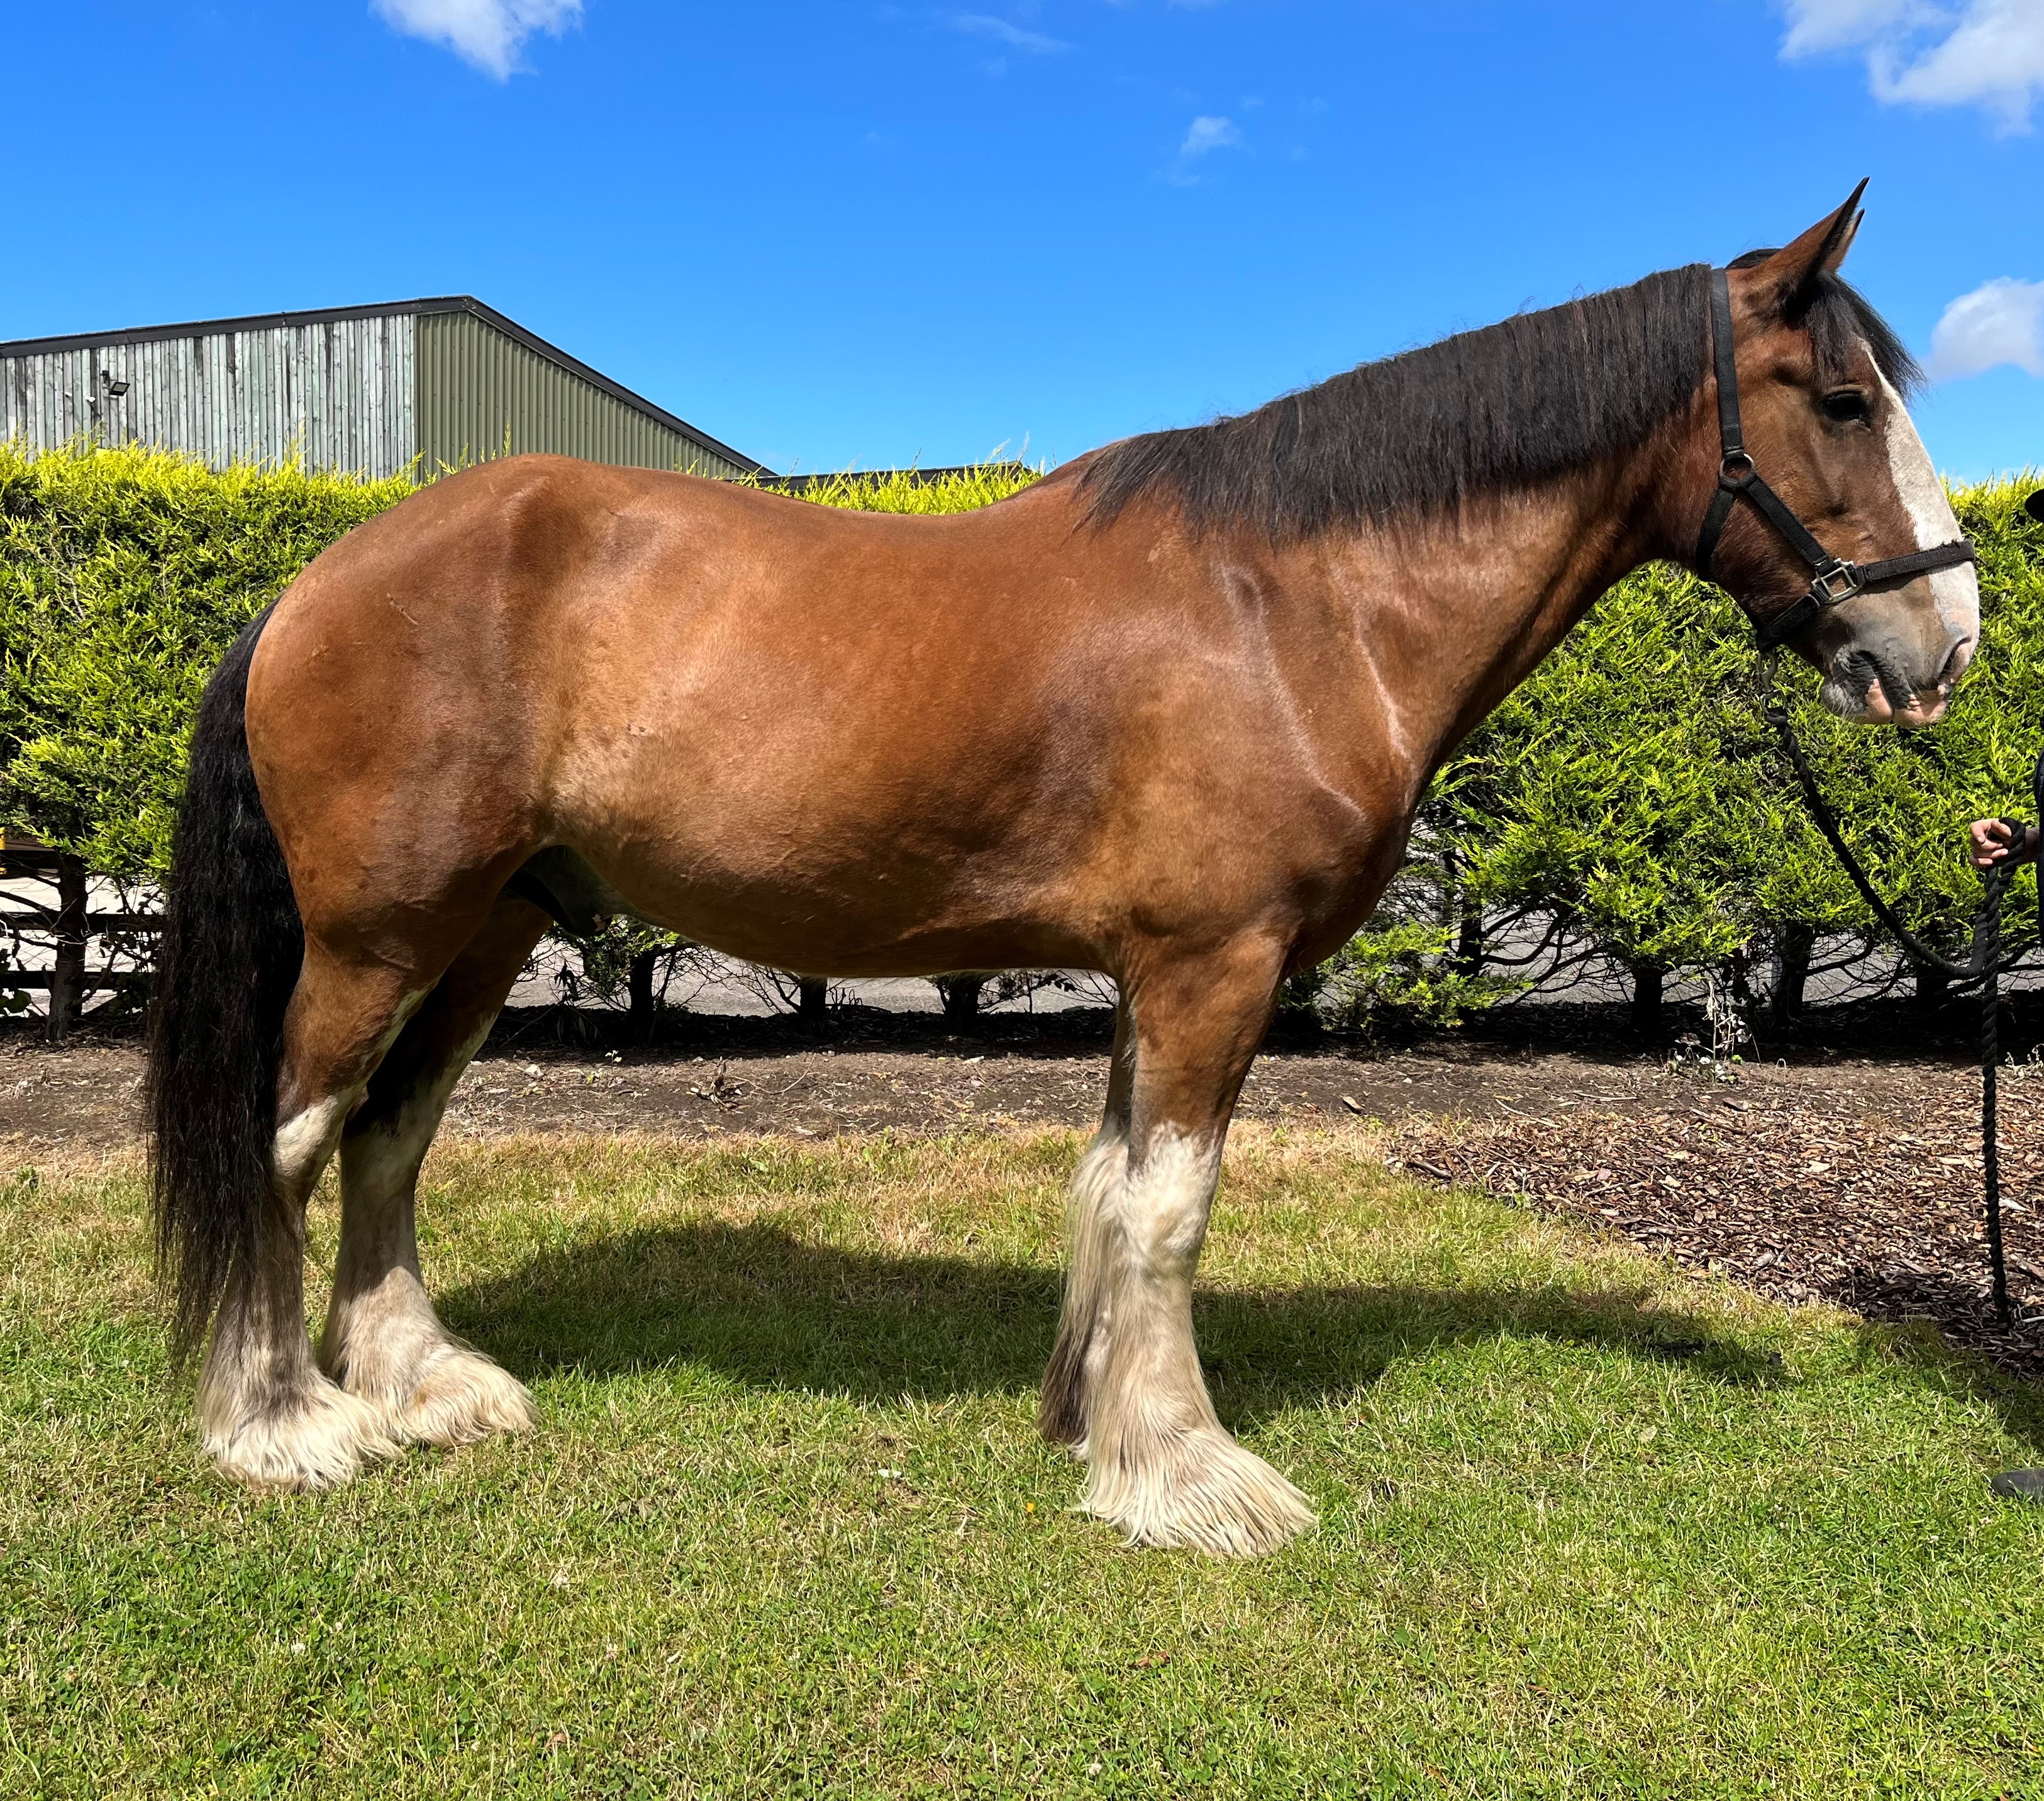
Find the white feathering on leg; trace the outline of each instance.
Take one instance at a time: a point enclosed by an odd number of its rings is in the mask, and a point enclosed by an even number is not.
[[[343,1232],[333,1296],[320,1359],[327,1372],[369,1408],[393,1440],[450,1447],[532,1429],[536,1418],[529,1391],[491,1360],[449,1333],[437,1317],[417,1268],[414,1214],[416,1172],[440,1121],[447,1096],[489,1029],[484,1020],[466,1043],[409,1097],[390,1122],[349,1135],[342,1151]]]
[[[374,1410],[327,1380],[316,1367],[305,1331],[302,1310],[302,1223],[282,1230],[274,1222],[252,1266],[239,1266],[229,1280],[200,1379],[197,1403],[203,1449],[226,1476],[256,1489],[297,1491],[333,1487],[352,1478],[366,1464],[397,1451]],[[271,1169],[286,1221],[302,1222],[304,1201],[326,1162],[352,1096],[328,1096],[298,1111],[278,1129],[272,1141]]]
[[[1097,1250],[1073,1247],[1075,1281],[1082,1254],[1096,1257],[1099,1318],[1107,1324],[1090,1349],[1089,1371],[1086,1510],[1120,1530],[1133,1545],[1186,1547],[1220,1555],[1249,1555],[1278,1548],[1310,1526],[1315,1517],[1304,1495],[1269,1465],[1236,1444],[1217,1421],[1200,1370],[1191,1329],[1190,1288],[1219,1168],[1217,1144],[1166,1129],[1153,1135],[1147,1154],[1101,1200]]]
[[[1127,1141],[1120,1133],[1104,1127],[1082,1156],[1070,1182],[1066,1219],[1070,1262],[1058,1327],[1058,1345],[1047,1381],[1066,1383],[1070,1395],[1046,1396],[1044,1424],[1053,1429],[1068,1410],[1084,1420],[1087,1397],[1099,1380],[1110,1326],[1108,1283],[1118,1236],[1116,1204],[1127,1177]],[[1087,1456],[1087,1433],[1082,1422],[1068,1448],[1081,1460]]]

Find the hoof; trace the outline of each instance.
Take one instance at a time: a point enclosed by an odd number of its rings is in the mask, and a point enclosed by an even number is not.
[[[313,1375],[304,1383],[232,1420],[207,1425],[202,1440],[204,1449],[225,1476],[258,1491],[306,1491],[336,1487],[351,1480],[366,1464],[397,1455],[401,1448],[388,1433],[377,1410],[321,1376]]]
[[[390,1414],[390,1430],[393,1436],[407,1441],[448,1448],[473,1443],[497,1434],[531,1431],[537,1422],[532,1398],[524,1386],[486,1357],[465,1347],[449,1345],[428,1362],[409,1393]]]
[[[1093,1462],[1084,1510],[1121,1531],[1131,1546],[1185,1549],[1216,1556],[1250,1557],[1278,1549],[1314,1524],[1316,1516],[1302,1493],[1265,1462],[1216,1427],[1201,1427],[1146,1449],[1140,1462],[1132,1460],[1125,1445],[1120,1457],[1101,1457]]]

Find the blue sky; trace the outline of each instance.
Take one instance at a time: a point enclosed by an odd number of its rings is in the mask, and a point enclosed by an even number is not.
[[[0,337],[467,291],[778,470],[968,461],[1000,448],[1055,461],[1128,432],[1233,411],[1368,358],[1664,267],[1782,241],[1871,175],[1868,221],[1850,271],[1919,350],[1949,373],[1918,412],[1934,460],[1961,478],[2044,462],[2044,5],[2038,0],[1621,0],[1415,5],[968,0],[967,6],[661,4],[648,0],[321,0],[311,4],[15,4],[6,25],[10,63],[44,76],[8,83],[13,229],[0,282]]]

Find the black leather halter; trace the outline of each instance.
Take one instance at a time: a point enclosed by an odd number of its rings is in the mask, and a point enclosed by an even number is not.
[[[1922,574],[1975,561],[1975,545],[1967,538],[1870,564],[1859,564],[1830,555],[1758,473],[1742,439],[1727,271],[1719,268],[1712,272],[1712,327],[1722,453],[1719,483],[1701,527],[1694,564],[1708,580],[1718,542],[1735,504],[1742,498],[1753,505],[1812,569],[1810,589],[1782,612],[1755,628],[1760,648],[1771,650],[1813,623],[1823,611],[1869,589],[1894,586]]]

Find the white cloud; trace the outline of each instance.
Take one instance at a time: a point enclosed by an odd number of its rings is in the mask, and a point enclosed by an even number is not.
[[[1783,54],[1790,58],[1831,51],[1858,48],[1886,34],[1922,21],[1932,10],[1916,0],[1787,0],[1791,29],[1783,46]]]
[[[1944,40],[1912,62],[1873,65],[1875,90],[1881,98],[1934,105],[1984,103],[2000,113],[2006,129],[2027,130],[2031,103],[2044,89],[2044,9],[2034,0],[1978,0]]]
[[[502,81],[516,68],[520,47],[534,32],[544,31],[557,35],[580,20],[582,0],[372,0],[374,10],[398,31],[447,46],[471,64]]]
[[[1066,43],[1046,35],[1025,29],[996,17],[972,13],[955,14],[951,21],[957,30],[988,37],[1012,48],[1038,54],[1057,53],[1070,48]]]
[[[1205,156],[1217,149],[1240,146],[1243,141],[1242,133],[1231,121],[1224,116],[1203,115],[1194,117],[1178,152],[1181,160],[1189,160]]]
[[[1921,0],[1785,0],[1790,26],[1782,53],[1790,58],[1844,50],[1864,52],[1872,91],[1881,101],[1932,106],[1979,104],[1990,110],[2008,132],[2027,131],[2031,106],[2044,90],[2044,6],[2037,0],[1959,0],[1956,6]]]
[[[1934,379],[1942,381],[1971,376],[2004,364],[2012,364],[2034,376],[2044,377],[2044,282],[2030,283],[2006,278],[1992,280],[1949,303],[1933,332],[1930,371]]]
[[[1198,171],[1199,164],[1216,151],[1245,147],[1247,140],[1230,117],[1217,115],[1199,115],[1193,118],[1172,162],[1161,173],[1161,179],[1174,186],[1187,187],[1200,185],[1203,179]]]

